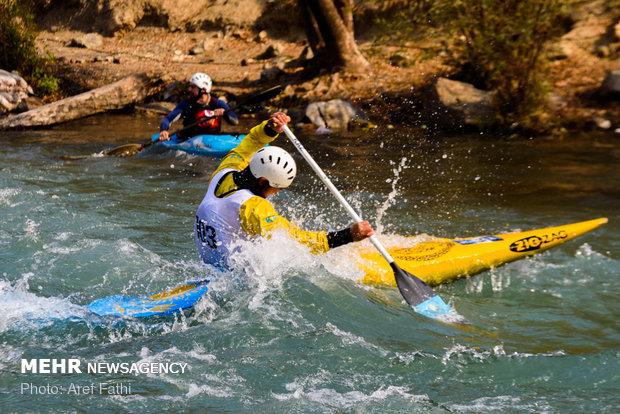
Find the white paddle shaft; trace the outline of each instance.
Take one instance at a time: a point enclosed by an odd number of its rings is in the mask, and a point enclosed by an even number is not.
[[[321,180],[337,199],[341,205],[355,222],[361,222],[362,220],[360,216],[355,211],[329,179],[292,132],[286,124],[283,128],[284,132],[297,149]],[[375,236],[371,236],[369,239],[382,256],[391,264],[395,261]]]

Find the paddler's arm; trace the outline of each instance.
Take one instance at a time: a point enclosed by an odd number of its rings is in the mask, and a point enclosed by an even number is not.
[[[225,168],[230,168],[241,171],[248,165],[250,159],[254,153],[272,141],[277,137],[278,133],[273,130],[268,124],[269,119],[251,129],[250,133],[246,135],[240,144],[225,156],[214,173],[212,174],[211,179],[220,171]]]
[[[179,119],[182,114],[185,110],[189,108],[189,102],[187,99],[183,99],[164,119],[161,123],[160,126],[159,141],[166,141],[170,139],[169,134],[169,130],[171,123]]]
[[[374,231],[368,221],[362,221],[353,224],[350,228],[345,228],[339,231],[326,233],[330,249],[352,242],[358,242],[374,235]]]
[[[239,121],[237,116],[234,112],[230,110],[230,108],[226,102],[220,99],[216,99],[216,104],[217,110],[216,108],[215,112],[217,116],[222,116],[229,124],[234,125],[238,125]]]
[[[305,231],[291,225],[289,221],[277,213],[271,204],[266,200],[260,197],[252,197],[243,204],[240,209],[240,222],[243,229],[250,235],[257,235],[269,237],[272,232],[278,229],[285,229],[293,239],[310,248],[310,251],[315,254],[325,253],[331,249],[353,242],[360,241],[373,235],[374,233],[369,223],[365,221],[353,224],[350,228],[346,228],[336,232],[314,231]]]

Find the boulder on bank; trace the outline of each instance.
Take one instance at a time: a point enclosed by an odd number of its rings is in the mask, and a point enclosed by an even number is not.
[[[615,100],[620,99],[620,69],[616,69],[609,72],[606,76],[601,85],[596,92],[596,98],[603,100]]]
[[[0,130],[40,127],[48,126],[111,110],[117,110],[140,102],[159,91],[163,83],[159,77],[150,76],[146,74],[139,74],[129,76],[109,85],[39,107],[8,118],[0,120]]]
[[[496,92],[480,90],[467,83],[440,77],[435,83],[426,97],[424,116],[426,122],[435,129],[446,130],[457,130],[482,129],[494,121],[493,99]]]
[[[345,130],[351,127],[352,123],[359,119],[365,119],[367,118],[365,113],[348,102],[339,99],[336,99],[324,102],[316,102],[308,105],[305,111],[306,117],[315,125],[320,128],[326,128],[332,130]]]
[[[19,111],[24,105],[25,100],[34,93],[32,89],[22,77],[17,74],[0,69],[0,113],[5,112]]]
[[[71,47],[77,47],[90,49],[95,48],[102,46],[103,42],[103,37],[97,33],[88,33],[86,34],[72,39],[69,45]]]

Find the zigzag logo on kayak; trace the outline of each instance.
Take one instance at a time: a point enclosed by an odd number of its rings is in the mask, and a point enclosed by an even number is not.
[[[521,239],[516,241],[510,245],[510,250],[514,252],[520,253],[532,251],[540,249],[544,244],[550,243],[554,241],[564,239],[568,236],[566,231],[561,230],[560,232],[547,234],[540,236],[536,236],[536,235]]]

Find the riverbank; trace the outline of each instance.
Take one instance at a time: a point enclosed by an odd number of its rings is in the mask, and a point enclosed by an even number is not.
[[[439,77],[449,76],[449,69],[440,61],[440,38],[424,35],[404,45],[377,44],[375,40],[359,40],[359,47],[373,69],[367,75],[336,73],[323,73],[310,80],[293,79],[301,69],[286,64],[301,56],[306,45],[302,37],[290,40],[272,39],[249,30],[199,32],[169,31],[158,27],[138,26],[132,31],[118,37],[102,37],[98,46],[86,48],[71,46],[73,39],[83,36],[82,32],[67,30],[44,30],[38,35],[37,44],[41,51],[50,51],[56,57],[55,72],[61,80],[62,95],[69,96],[111,83],[131,74],[146,72],[172,83],[175,79],[183,82],[193,73],[200,71],[208,73],[214,79],[214,93],[229,97],[244,96],[273,85],[284,79],[291,85],[271,105],[280,109],[302,108],[309,102],[333,99],[345,99],[364,109],[374,123],[419,125],[423,102],[421,91]],[[547,76],[550,94],[548,115],[557,121],[555,135],[562,137],[563,133],[596,129],[620,132],[620,101],[597,101],[593,96],[609,71],[620,68],[620,60],[594,54],[580,47],[571,47],[571,55],[553,60]],[[174,102],[179,98],[173,93],[153,98]],[[275,54],[266,60],[261,58],[269,48],[277,50]],[[196,46],[204,46],[205,52],[193,54],[191,50]],[[275,76],[268,71],[277,67]],[[600,22],[601,27],[610,22]],[[397,63],[393,57],[400,56]]]
[[[270,82],[261,78],[261,74],[267,69],[283,62],[282,69],[287,75],[294,75],[300,68],[283,67],[287,63],[297,58],[303,53],[306,43],[302,39],[290,40],[262,38],[250,30],[238,30],[228,34],[218,31],[196,33],[180,32],[170,32],[160,28],[141,26],[121,37],[101,37],[102,43],[96,47],[86,48],[70,46],[73,39],[81,37],[84,33],[70,30],[42,31],[36,40],[41,51],[49,50],[57,59],[55,70],[62,80],[63,95],[70,96],[111,83],[131,74],[146,72],[170,80],[185,80],[198,70],[208,73],[214,81],[214,92],[237,95],[251,92]],[[334,74],[323,73],[314,79],[295,83],[292,91],[303,100],[338,98],[362,102],[372,102],[383,94],[390,95],[410,91],[445,70],[438,58],[421,57],[426,49],[439,45],[427,40],[423,45],[409,45],[406,60],[417,63],[399,67],[389,64],[389,57],[402,47],[390,46],[375,47],[371,42],[361,42],[360,48],[372,65],[372,70],[366,75],[338,73]],[[201,54],[191,54],[189,50],[203,42],[209,43],[208,50]],[[267,59],[260,58],[269,47],[277,49],[277,55]]]

